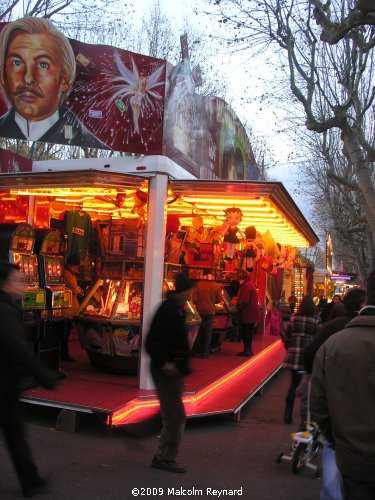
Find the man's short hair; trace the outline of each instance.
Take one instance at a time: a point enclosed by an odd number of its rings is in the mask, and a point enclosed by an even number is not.
[[[61,50],[62,57],[61,62],[61,75],[69,75],[69,82],[67,90],[62,94],[60,104],[66,99],[70,92],[75,79],[76,67],[74,52],[67,38],[58,29],[57,30],[49,19],[26,16],[15,21],[7,23],[0,33],[0,66],[3,80],[5,81],[5,65],[8,46],[14,34],[19,34],[19,32],[24,32],[30,34],[48,33],[53,40],[57,43]],[[4,96],[8,99],[7,91],[0,80],[0,86]]]
[[[364,290],[360,289],[351,289],[345,296],[342,301],[345,307],[348,312],[352,312],[359,311],[360,309],[363,305],[365,301],[366,297],[366,293]]]
[[[237,273],[237,278],[240,280],[245,280],[249,279],[249,273],[246,271],[242,269],[239,269]]]

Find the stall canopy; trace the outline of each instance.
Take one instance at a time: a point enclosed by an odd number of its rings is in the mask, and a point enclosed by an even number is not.
[[[224,209],[232,207],[238,207],[244,212],[240,226],[242,230],[249,226],[255,226],[256,230],[263,233],[269,230],[273,238],[282,245],[288,244],[298,247],[306,247],[315,245],[319,239],[282,184],[278,182],[270,182],[216,181],[192,180],[190,181],[171,181],[170,185],[171,189],[170,195],[175,197],[175,202],[168,205],[168,211],[181,215],[180,224],[188,224],[188,218],[192,213],[201,215],[205,226],[216,226],[225,220]]]
[[[144,177],[131,174],[124,174],[85,169],[87,170],[77,170],[68,172],[64,171],[24,173],[18,174],[3,174],[0,178],[0,185],[1,189],[23,189],[33,191],[28,194],[43,194],[53,188],[71,187],[72,185],[84,188],[104,188],[108,187],[112,188],[116,186],[120,190],[125,187],[140,187],[145,181]],[[100,194],[105,194],[102,189]]]
[[[225,219],[225,208],[239,207],[243,214],[240,226],[242,230],[249,226],[255,226],[256,230],[263,234],[268,230],[276,241],[282,245],[292,245],[298,247],[313,246],[318,242],[318,238],[282,184],[277,182],[190,180],[170,180],[167,211],[179,216],[181,226],[190,225],[194,216],[201,215],[205,227],[219,227]],[[8,174],[1,175],[0,189],[14,196],[23,197],[33,195],[51,202],[55,209],[59,210],[59,203],[80,203],[84,210],[97,216],[102,213],[115,217],[137,217],[134,194],[140,189],[147,191],[147,180],[143,176],[93,170],[78,170],[67,172],[60,171],[55,172]]]
[[[143,177],[134,175],[92,170],[66,171],[21,174],[3,174],[0,178],[0,208],[2,212],[0,216],[0,221],[18,223],[26,220],[27,208],[27,201],[31,195],[35,197],[35,223],[37,227],[48,227],[48,217],[57,217],[67,209],[75,209],[79,206],[83,210],[89,213],[92,219],[105,218],[138,218],[139,215],[136,210],[136,195],[141,192],[147,199],[147,180]]]

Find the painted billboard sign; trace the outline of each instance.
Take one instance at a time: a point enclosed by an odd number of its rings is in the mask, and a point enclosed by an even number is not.
[[[189,59],[185,59],[175,68],[165,61],[104,45],[91,45],[67,38],[45,18],[23,18],[10,23],[0,23],[0,137],[73,145],[149,155],[162,154],[169,157],[198,178],[249,179],[256,180],[260,178],[260,171],[255,161],[245,130],[233,111],[226,102],[215,97],[195,94],[196,85],[191,74]]]
[[[105,45],[91,45],[68,39],[47,20],[40,18],[24,18],[17,21],[0,24],[0,65],[1,75],[0,122],[0,136],[13,138],[108,149],[147,154],[162,154],[162,123],[164,103],[165,61],[133,53]]]

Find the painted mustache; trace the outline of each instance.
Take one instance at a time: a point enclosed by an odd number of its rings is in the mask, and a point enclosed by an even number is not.
[[[17,96],[23,94],[23,93],[27,93],[32,94],[38,97],[43,98],[44,96],[42,93],[37,91],[37,90],[26,87],[21,87],[23,88],[19,89],[12,93],[13,96]]]

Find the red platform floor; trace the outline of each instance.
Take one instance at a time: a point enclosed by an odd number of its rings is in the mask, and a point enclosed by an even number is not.
[[[226,413],[236,414],[241,408],[279,369],[285,357],[285,351],[280,339],[276,337],[255,335],[253,343],[254,356],[250,358],[240,357],[234,355],[243,347],[241,343],[224,342],[221,351],[214,353],[207,359],[192,359],[193,373],[186,378],[184,401],[187,417],[195,417]],[[120,425],[142,420],[158,410],[158,402],[155,391],[139,390],[137,376],[113,374],[99,370],[90,364],[85,351],[81,349],[78,339],[70,342],[70,353],[76,359],[75,363],[62,362],[62,368],[67,374],[66,379],[62,380],[56,390],[50,391],[37,387],[27,390],[23,395],[22,401],[33,404],[73,410],[80,412],[105,414],[109,425]]]

